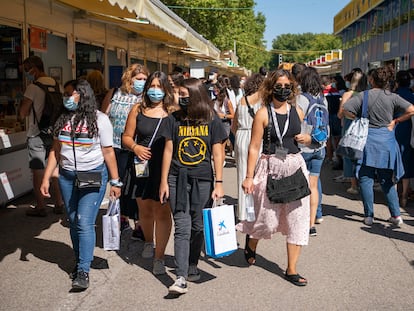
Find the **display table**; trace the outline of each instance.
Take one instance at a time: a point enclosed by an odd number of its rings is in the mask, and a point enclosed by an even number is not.
[[[5,205],[7,202],[31,191],[33,187],[32,184],[32,176],[30,168],[29,170],[26,132],[20,132],[7,135],[0,131],[0,206]]]

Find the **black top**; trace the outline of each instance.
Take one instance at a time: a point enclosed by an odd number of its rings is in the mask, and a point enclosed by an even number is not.
[[[295,107],[291,107],[290,111],[289,124],[288,130],[283,138],[283,147],[288,149],[288,154],[295,154],[300,152],[296,140],[294,139],[295,135],[300,134],[301,130],[301,122],[298,115]],[[263,142],[263,154],[274,154],[276,146],[280,146],[279,138],[278,140],[270,111],[268,107],[269,125],[271,125],[270,140],[270,153],[268,149],[269,149],[268,135],[269,126],[264,129]],[[277,123],[278,121],[280,133],[283,133],[284,128],[287,118],[287,114],[280,114],[276,113]]]
[[[159,187],[161,179],[161,169],[165,140],[161,134],[161,133],[166,125],[168,117],[164,117],[151,146],[151,158],[148,162],[149,170],[149,177],[145,178],[137,178],[136,183],[137,187],[136,192],[137,197],[141,197],[143,199],[152,199],[159,202]],[[146,116],[141,113],[138,113],[136,121],[136,143],[140,145],[147,146],[151,140],[160,118],[154,118]]]
[[[187,168],[187,177],[196,178],[204,180],[213,180],[213,173],[211,161],[212,146],[227,139],[227,134],[220,119],[215,114],[213,120],[206,124],[192,126],[187,124],[187,121],[181,120],[179,111],[169,116],[168,120],[161,134],[168,140],[173,140],[173,152],[172,161],[169,174],[177,176],[181,168]]]

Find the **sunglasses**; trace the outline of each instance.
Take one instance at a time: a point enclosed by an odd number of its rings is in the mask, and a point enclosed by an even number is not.
[[[274,89],[279,90],[283,88],[290,89],[292,89],[293,85],[291,84],[285,84],[283,85],[279,83],[277,83],[274,87]]]

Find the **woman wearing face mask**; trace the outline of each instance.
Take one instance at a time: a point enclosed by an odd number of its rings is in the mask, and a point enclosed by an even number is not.
[[[174,244],[175,261],[177,266],[176,270],[177,280],[169,289],[170,293],[181,294],[188,292],[186,281],[196,281],[200,279],[200,274],[197,268],[198,261],[203,244],[203,220],[202,212],[203,208],[209,205],[210,198],[215,200],[223,196],[222,177],[223,166],[222,143],[227,137],[221,121],[210,106],[207,90],[200,80],[192,78],[183,81],[179,89],[179,104],[181,109],[170,116],[162,134],[166,139],[162,169],[160,192],[160,198],[169,198],[175,225]],[[214,157],[215,179],[214,183],[212,164],[212,157]]]
[[[253,194],[256,220],[252,222],[243,221],[237,225],[237,229],[247,234],[244,254],[247,262],[251,265],[255,263],[257,243],[259,239],[270,239],[273,233],[280,232],[286,236],[288,264],[285,274],[286,280],[298,286],[304,286],[308,281],[297,273],[296,266],[302,245],[307,245],[309,237],[309,196],[299,200],[284,204],[275,204],[270,202],[267,196],[266,187],[268,173],[282,177],[292,176],[299,168],[307,176],[306,165],[298,147],[298,143],[309,144],[311,139],[309,134],[300,134],[303,117],[303,112],[293,104],[297,91],[297,86],[290,72],[282,69],[270,72],[259,89],[261,95],[263,107],[258,110],[254,118],[247,162],[247,173],[242,185],[244,192]],[[261,145],[263,145],[263,153],[259,156]]]
[[[143,258],[154,258],[153,265],[153,273],[156,275],[165,274],[164,258],[164,254],[171,230],[171,215],[169,206],[165,201],[161,202],[159,195],[159,189],[161,174],[161,166],[164,147],[164,140],[160,133],[165,125],[168,115],[173,107],[173,91],[169,83],[166,75],[162,72],[156,71],[149,76],[144,87],[142,101],[133,107],[129,113],[122,141],[124,146],[133,152],[139,161],[148,160],[149,172],[149,177],[136,178],[135,182],[136,188],[136,196],[140,214],[140,221],[144,234],[145,240],[144,249],[142,253]],[[154,225],[155,227],[155,255],[154,252]],[[153,141],[150,147],[147,146]]]
[[[144,66],[136,63],[128,67],[123,74],[121,87],[110,91],[105,98],[104,103],[101,110],[108,115],[114,129],[113,134],[114,146],[120,178],[124,181],[133,163],[130,151],[122,146],[122,135],[124,132],[126,122],[129,112],[134,105],[142,100],[142,95],[145,83],[149,73],[148,69]],[[130,217],[135,220],[135,227],[133,232],[131,238],[141,240],[143,239],[143,234],[138,221],[138,208],[135,198],[131,198],[132,187],[128,189],[124,188],[120,199],[121,217],[121,232],[130,228],[129,221]],[[125,182],[126,186],[132,183]]]
[[[120,196],[122,183],[119,179],[112,142],[112,126],[107,116],[96,109],[95,97],[92,89],[86,80],[80,80],[66,86],[65,95],[63,102],[65,109],[55,124],[53,148],[50,152],[47,165],[40,189],[41,193],[46,197],[50,197],[49,190],[50,178],[54,169],[59,163],[59,184],[69,220],[71,238],[76,261],[76,266],[71,274],[72,280],[72,287],[76,289],[86,289],[89,285],[89,272],[94,250],[96,237],[95,230],[95,222],[102,201],[105,194],[109,170],[111,188],[110,196],[116,198]],[[99,172],[102,178],[102,185],[97,188],[78,188],[75,184],[77,171],[88,172],[92,171]]]

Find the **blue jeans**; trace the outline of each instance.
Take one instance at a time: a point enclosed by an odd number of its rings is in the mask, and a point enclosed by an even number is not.
[[[69,220],[70,226],[70,234],[77,264],[78,271],[89,272],[91,263],[93,259],[93,254],[96,241],[95,226],[96,218],[98,214],[100,206],[104,197],[108,178],[108,172],[105,163],[92,170],[102,172],[102,184],[100,188],[87,188],[79,189],[74,185],[75,177],[75,171],[66,170],[61,168],[59,171],[59,184]]]
[[[320,174],[322,166],[326,153],[326,152],[325,148],[323,148],[318,150],[311,153],[308,153],[302,152],[302,155],[305,161],[307,168],[312,176],[320,176]],[[322,204],[321,206],[322,198],[322,187],[321,182],[319,177],[318,179],[318,189],[319,199],[317,211],[316,218],[322,218]]]
[[[374,192],[373,187],[374,183],[375,175],[377,175],[383,192],[386,198],[388,206],[390,212],[392,217],[400,216],[400,211],[397,192],[394,186],[393,177],[393,170],[389,169],[381,169],[362,165],[359,172],[359,178],[360,190],[363,203],[364,207],[364,213],[365,217],[374,217],[373,205],[374,199]]]

